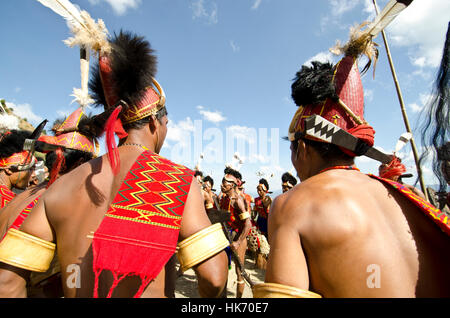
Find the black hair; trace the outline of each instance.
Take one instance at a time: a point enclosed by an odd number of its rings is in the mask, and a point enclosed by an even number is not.
[[[441,171],[441,166],[443,162],[440,158],[439,153],[439,149],[449,147],[444,145],[449,142],[450,122],[450,76],[449,72],[450,64],[450,23],[449,23],[441,62],[437,78],[434,84],[432,95],[433,96],[420,117],[425,117],[420,119],[422,123],[421,128],[422,143],[426,149],[421,155],[419,161],[419,165],[423,164],[431,153],[434,153],[435,155],[432,161],[432,167],[434,174],[439,181],[439,191],[446,191],[447,183]]]
[[[112,51],[110,55],[109,54],[112,72],[113,90],[118,99],[124,101],[129,105],[133,105],[139,102],[145,92],[146,88],[153,85],[153,80],[157,71],[157,59],[153,49],[151,48],[150,43],[141,36],[125,31],[121,30],[119,34],[115,34],[111,40]],[[94,119],[95,128],[98,133],[103,132],[103,127],[115,107],[108,107],[100,75],[100,69],[98,63],[93,65],[93,70],[89,85],[92,97],[96,106],[104,106],[105,112]],[[132,129],[138,129],[151,122],[151,116],[123,125],[126,131]],[[155,114],[158,121],[168,113],[164,106]]]
[[[298,148],[298,140],[301,139],[305,142],[305,144],[310,146],[315,149],[320,156],[325,159],[338,159],[343,160],[350,161],[354,162],[354,157],[350,156],[345,153],[336,145],[329,143],[321,142],[308,139],[301,133],[296,133],[296,139],[293,141],[291,141],[292,147],[294,152],[296,152]],[[286,137],[282,137],[286,140],[290,140]]]
[[[194,177],[200,176],[203,177],[203,172],[202,172],[198,170],[197,169],[194,173]]]
[[[259,180],[259,184],[263,184],[266,188],[267,192],[269,189],[269,185],[266,179],[263,178]]]
[[[282,183],[284,183],[288,182],[294,186],[297,184],[297,180],[293,175],[288,172],[286,172],[282,175],[281,180],[282,178]]]
[[[1,159],[9,157],[16,153],[22,152],[25,140],[30,137],[32,133],[28,131],[22,130],[12,130],[0,136],[0,157]]]
[[[94,157],[92,153],[79,150],[71,149],[63,149],[64,161],[64,165],[60,171],[60,175],[68,172],[75,168],[82,163],[89,161]],[[53,151],[46,154],[45,164],[50,172],[53,167],[54,163],[57,159],[57,155],[55,151]]]
[[[240,172],[230,167],[226,167],[224,171],[225,176],[226,175],[228,174],[233,176],[239,180],[242,180],[242,176]]]
[[[212,188],[214,185],[214,181],[211,176],[207,175],[209,176],[207,176],[203,178],[203,182],[209,182],[211,185]]]

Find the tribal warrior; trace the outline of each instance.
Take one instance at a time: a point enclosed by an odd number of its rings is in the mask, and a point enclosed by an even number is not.
[[[241,264],[244,264],[246,249],[247,251],[247,236],[251,227],[250,214],[247,208],[246,202],[242,196],[238,194],[237,189],[242,184],[242,176],[240,172],[229,167],[224,170],[224,177],[222,181],[221,188],[222,195],[220,201],[220,206],[221,210],[226,211],[230,213],[230,221],[228,222],[229,228],[232,232],[232,237],[233,241],[231,245],[231,249],[236,252]],[[235,266],[237,278],[237,284],[236,297],[241,298],[243,294],[245,286],[245,282],[238,266]]]
[[[43,195],[22,225],[21,230],[8,233],[0,245],[0,259],[6,263],[14,264],[14,258],[10,251],[12,243],[18,240],[27,248],[33,243],[33,247],[46,254],[45,258],[37,260],[30,255],[24,261],[36,271],[46,271],[56,247],[61,269],[65,297],[173,297],[176,273],[174,256],[176,251],[183,270],[193,268],[197,275],[200,296],[215,297],[221,294],[227,278],[226,255],[222,250],[229,244],[220,226],[212,226],[206,214],[200,189],[190,169],[167,160],[159,155],[167,132],[167,114],[164,91],[154,78],[156,71],[156,58],[148,42],[141,37],[125,32],[119,32],[107,44],[109,48],[100,50],[98,64],[94,68],[90,85],[96,104],[103,106],[105,111],[92,119],[92,128],[99,137],[104,130],[108,154],[92,160],[59,178]],[[115,133],[119,138],[119,148],[115,144]]]
[[[441,253],[450,249],[450,228],[447,220],[439,210],[415,195],[407,188],[393,181],[363,174],[355,166],[354,157],[372,151],[374,131],[364,120],[363,90],[356,57],[347,51],[345,56],[336,66],[329,63],[312,62],[312,67],[304,66],[296,75],[292,88],[292,97],[299,107],[289,129],[291,160],[301,181],[299,186],[275,198],[269,219],[269,241],[271,248],[264,284],[254,286],[254,297],[321,297],[450,297],[450,279],[444,274],[450,266],[450,253]],[[338,132],[352,140],[357,137],[357,147],[350,146],[342,147],[343,142],[336,139]],[[321,119],[320,124],[311,126],[317,119]]]
[[[12,130],[6,132],[0,136],[0,209],[4,208],[15,196],[13,189],[25,190],[27,187],[37,159],[29,152],[24,150],[24,146],[25,140],[31,136],[31,132],[20,130]]]
[[[96,139],[85,126],[90,120],[79,108],[63,121],[57,120],[52,129],[55,134],[54,136],[47,135],[41,136],[36,144],[36,150],[46,154],[45,163],[50,173],[50,179],[36,186],[31,187],[16,196],[0,214],[0,238],[1,240],[9,229],[20,230],[22,224],[41,196],[56,179],[96,156]],[[62,296],[62,290],[60,268],[55,255],[55,257],[46,273],[31,272],[0,262],[0,281],[7,281],[8,284],[0,284],[0,297],[58,297]],[[24,286],[29,286],[26,294]]]

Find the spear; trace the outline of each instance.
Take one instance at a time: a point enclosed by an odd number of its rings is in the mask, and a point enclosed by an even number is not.
[[[395,69],[386,36],[384,31],[382,28],[381,32],[385,46],[387,55],[395,85],[399,101],[404,122],[407,132],[411,133],[411,129],[406,111],[402,94],[397,77]],[[429,201],[428,195],[426,189],[425,183],[424,182],[421,168],[419,162],[419,157],[414,139],[412,136],[410,140],[418,175],[422,191],[425,195],[426,200]],[[379,12],[376,0],[373,0],[373,2],[377,15],[379,15]],[[405,1],[409,4],[413,1]]]

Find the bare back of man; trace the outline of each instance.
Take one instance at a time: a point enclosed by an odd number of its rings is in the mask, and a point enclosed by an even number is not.
[[[331,170],[319,174],[306,180],[292,190],[276,198],[269,219],[269,234],[271,250],[266,281],[283,284],[306,290],[311,290],[325,297],[450,297],[450,281],[446,275],[442,275],[450,265],[450,254],[445,252],[450,246],[450,238],[445,234],[426,216],[408,200],[380,182],[357,171]]]
[[[123,146],[118,148],[120,157],[121,167],[120,171],[117,175],[113,174],[106,156],[92,160],[58,179],[52,187],[45,193],[23,225],[21,230],[49,241],[56,240],[58,257],[61,267],[64,292],[66,297],[93,297],[94,281],[92,246],[92,235],[97,229],[120,187],[124,178],[143,149],[133,146]],[[190,188],[184,211],[179,238],[181,240],[210,225],[205,211],[197,208],[203,206],[203,199],[198,185],[193,181]],[[199,265],[194,269],[200,277],[199,282],[200,296],[203,292],[209,295],[214,292],[214,288],[220,289],[222,281],[226,280],[226,254],[222,252]],[[141,297],[163,297],[173,295],[174,281],[170,281],[175,270],[175,264],[172,259],[160,273],[148,286]],[[142,283],[138,277],[131,276],[122,280],[114,290],[113,297],[133,297]],[[113,282],[113,275],[108,271],[103,271],[100,276],[98,288],[99,297],[105,297]],[[216,280],[210,280],[206,286],[202,282],[202,276],[212,277],[216,276]]]

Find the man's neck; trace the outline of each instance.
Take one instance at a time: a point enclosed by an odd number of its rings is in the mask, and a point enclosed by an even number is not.
[[[338,166],[354,166],[354,160],[345,160],[333,159],[335,160],[330,160],[326,161],[324,160],[316,161],[316,164],[312,166],[311,170],[310,168],[310,173],[308,177],[309,178],[319,174],[319,173],[328,168],[330,168]]]
[[[127,138],[122,142],[121,141],[121,145],[126,144],[131,144],[139,146],[143,148],[143,149],[147,149],[153,152],[156,152],[156,138],[152,136],[154,138],[144,138],[139,134],[132,133],[130,132]]]

